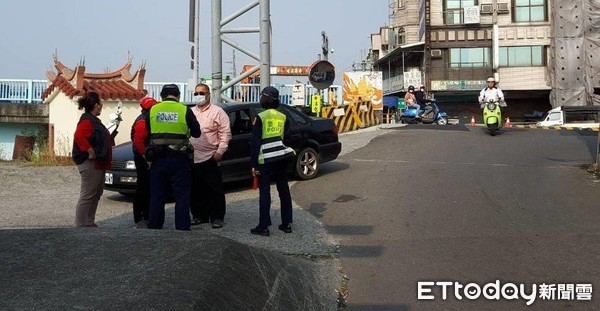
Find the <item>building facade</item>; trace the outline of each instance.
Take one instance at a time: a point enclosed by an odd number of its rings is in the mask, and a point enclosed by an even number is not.
[[[499,86],[505,91],[507,99],[515,102],[537,100],[548,103],[551,86],[549,71],[550,48],[552,43],[552,7],[547,0],[422,0],[416,1],[390,0],[390,25],[372,37],[388,37],[388,45],[372,46],[373,68],[384,72],[384,95],[401,94],[411,85],[423,85],[430,91],[450,102],[475,102],[477,93],[485,86],[486,77],[495,76],[500,82]]]

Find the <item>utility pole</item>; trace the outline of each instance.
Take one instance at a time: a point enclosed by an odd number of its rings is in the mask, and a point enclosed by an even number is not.
[[[191,62],[190,67],[193,72],[192,80],[195,84],[199,82],[199,49],[200,51],[199,42],[199,27],[200,5],[200,0],[189,0],[189,41],[193,43],[191,51]]]
[[[232,50],[232,59],[233,60],[225,62],[228,64],[231,64],[232,66],[231,78],[235,78],[237,75],[236,65],[236,61],[235,50]]]
[[[232,69],[233,73],[232,78],[235,78],[237,75],[236,63],[236,59],[235,50],[233,50],[232,53]]]
[[[499,76],[498,72],[499,64],[499,30],[498,23],[497,0],[492,0],[493,12],[493,18],[492,41],[492,47],[493,67],[493,71],[494,79],[499,83]]]
[[[323,60],[328,61],[329,45],[328,37],[325,31],[323,31],[321,32],[322,40],[322,46]]]

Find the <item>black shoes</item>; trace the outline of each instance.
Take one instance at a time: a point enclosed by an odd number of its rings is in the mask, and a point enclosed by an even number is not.
[[[192,222],[191,220],[191,225],[194,226],[199,225],[204,223],[208,223],[210,221],[206,220],[197,218],[193,218]]]
[[[251,234],[256,235],[266,236],[270,236],[270,233],[268,228],[262,228],[258,226],[250,230]],[[291,224],[279,224],[278,229],[286,233],[292,233],[292,228]]]
[[[212,222],[212,228],[215,229],[222,228],[223,226],[223,220],[219,219],[214,219]]]
[[[262,228],[258,226],[250,230],[250,233],[254,235],[269,236],[270,234],[269,229],[267,228]]]
[[[291,233],[292,231],[292,229],[291,224],[280,224],[278,227],[278,229],[286,233]]]

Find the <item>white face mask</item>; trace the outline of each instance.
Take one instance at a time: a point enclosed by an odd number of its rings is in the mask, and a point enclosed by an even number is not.
[[[204,95],[197,95],[192,98],[193,102],[198,105],[203,105],[207,103],[208,102],[206,96]]]

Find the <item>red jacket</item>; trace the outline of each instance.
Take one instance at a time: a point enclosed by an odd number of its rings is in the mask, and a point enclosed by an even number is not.
[[[144,155],[146,148],[148,144],[148,129],[146,125],[146,120],[145,115],[143,112],[134,122],[131,132],[132,147],[134,152],[140,155]]]
[[[87,151],[93,145],[89,142],[93,135],[94,129],[92,122],[88,119],[82,119],[78,124],[75,131],[74,136],[74,141],[77,145],[81,151]],[[111,168],[112,156],[112,149],[113,148],[109,147],[107,161],[100,163],[102,162],[95,161],[95,168],[99,170],[105,170]],[[108,146],[113,146],[114,144],[111,137],[107,132],[107,136],[109,140]]]

